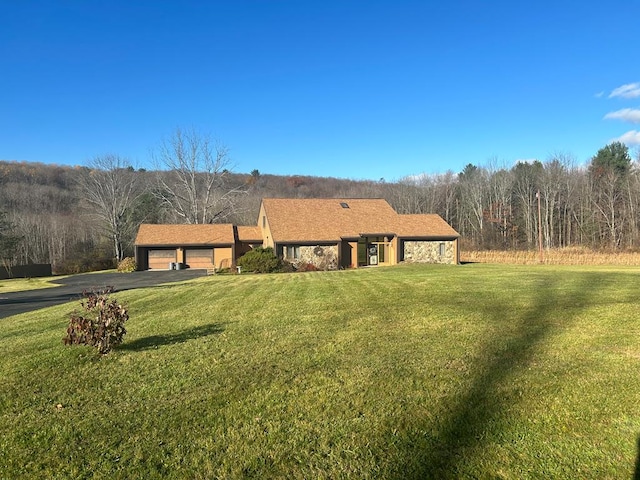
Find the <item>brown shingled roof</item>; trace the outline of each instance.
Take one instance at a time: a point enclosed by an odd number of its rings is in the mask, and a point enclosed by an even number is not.
[[[400,214],[397,219],[396,226],[396,232],[399,237],[414,237],[437,237],[444,238],[459,237],[459,234],[441,217],[436,214]]]
[[[227,245],[234,244],[233,224],[141,224],[135,241],[135,245],[143,246],[150,245],[180,245],[184,246],[195,245],[213,245],[220,244]]]
[[[331,242],[338,241],[342,238],[356,238],[363,232],[374,232],[385,230],[396,213],[384,199],[283,199],[267,198],[262,200],[274,241],[279,242],[320,242],[324,241]],[[349,207],[344,209],[343,203]]]
[[[366,199],[341,198],[333,199],[285,199],[265,198],[263,204],[274,242],[336,242],[343,238],[356,238],[365,233],[372,235],[397,234],[404,237],[459,236],[439,215],[398,215],[385,199]]]
[[[358,238],[361,234],[374,235],[397,235],[403,238],[446,238],[459,237],[458,233],[439,216],[434,214],[414,215],[398,215],[385,199],[356,199],[352,198],[324,199],[283,199],[267,198],[262,201],[269,223],[273,240],[277,242],[337,242],[344,238]],[[141,246],[185,246],[208,245],[230,245],[234,243],[234,226],[230,224],[196,225],[173,224],[141,224],[134,244]],[[237,226],[238,240],[245,242],[262,242],[261,229],[257,226]]]
[[[238,240],[242,242],[254,243],[263,242],[262,236],[261,229],[257,226],[237,226]]]

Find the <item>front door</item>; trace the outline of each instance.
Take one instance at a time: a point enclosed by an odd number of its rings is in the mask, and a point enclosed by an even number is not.
[[[363,237],[359,239],[358,246],[358,266],[374,266],[378,265],[389,264],[389,255],[391,243],[389,241],[385,241],[387,237]]]
[[[369,265],[378,265],[379,262],[378,255],[379,248],[377,243],[369,243],[367,247],[368,266]]]

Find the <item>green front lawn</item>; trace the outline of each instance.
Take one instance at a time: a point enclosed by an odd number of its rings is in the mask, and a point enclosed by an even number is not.
[[[102,359],[87,347],[64,347],[61,341],[73,303],[0,320],[0,478],[476,478],[633,478],[640,426],[640,331],[639,268],[535,267],[474,264],[461,266],[403,266],[335,272],[205,277],[188,283],[118,293],[116,297],[129,305],[131,317],[124,345]]]
[[[64,277],[41,277],[39,278],[16,278],[0,280],[0,294],[14,292],[33,290],[45,288],[58,287],[59,285],[51,282],[54,280]]]

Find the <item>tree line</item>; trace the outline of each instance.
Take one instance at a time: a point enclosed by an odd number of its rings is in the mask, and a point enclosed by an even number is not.
[[[62,273],[112,267],[116,261],[133,254],[133,242],[140,223],[218,223],[255,224],[261,199],[265,197],[342,197],[385,198],[400,213],[438,213],[461,234],[463,248],[482,249],[535,249],[540,234],[545,248],[584,246],[597,249],[633,249],[639,247],[640,170],[624,144],[613,143],[600,149],[586,165],[580,165],[569,155],[555,155],[544,161],[519,162],[510,167],[468,164],[462,171],[412,177],[393,182],[298,176],[264,175],[257,168],[249,173],[233,173],[228,148],[193,130],[175,130],[154,153],[154,169],[136,169],[124,156],[110,155],[97,156],[85,166],[69,167],[36,163],[0,161],[0,261],[6,264],[53,263],[55,272]]]
[[[442,216],[461,234],[465,247],[477,249],[534,249],[540,236],[545,249],[575,246],[609,250],[634,249],[639,247],[640,171],[638,164],[640,157],[633,161],[627,148],[623,143],[615,142],[600,149],[586,166],[578,165],[571,156],[562,154],[552,156],[545,161],[519,162],[510,168],[502,168],[491,165],[481,167],[469,164],[458,174],[449,173],[405,180],[392,187],[392,204],[403,213],[435,212]]]

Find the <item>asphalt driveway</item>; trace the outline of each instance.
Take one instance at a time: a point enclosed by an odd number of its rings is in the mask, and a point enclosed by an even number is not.
[[[29,291],[0,294],[0,318],[6,317],[80,299],[83,291],[92,289],[97,290],[110,286],[116,291],[147,287],[168,283],[185,281],[206,275],[206,270],[194,269],[184,270],[148,271],[125,273],[100,273],[75,275],[53,281],[62,286]]]

